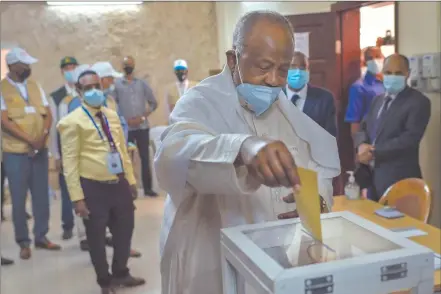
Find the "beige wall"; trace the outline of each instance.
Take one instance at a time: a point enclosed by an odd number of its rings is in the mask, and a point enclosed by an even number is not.
[[[399,2],[399,28],[398,32],[399,44],[399,51],[403,54],[407,55],[436,52],[441,52],[441,2]],[[440,227],[441,223],[440,201],[441,195],[441,158],[440,154],[441,150],[440,137],[441,132],[440,107],[441,94],[427,94],[431,101],[432,111],[431,118],[421,145],[420,159],[424,177],[432,188],[434,192],[432,207],[433,209],[430,223]]]
[[[217,27],[218,33],[219,55],[219,67],[222,68],[225,62],[225,54],[226,50],[231,49],[232,42],[232,38],[234,27],[238,19],[244,14],[250,11],[262,9],[266,9],[276,11],[285,15],[291,15],[311,13],[329,12],[330,10],[331,4],[336,3],[331,1],[329,2],[293,2],[286,1],[282,2],[216,2]]]
[[[441,20],[441,2],[400,2],[399,7],[398,44],[400,52],[406,55],[434,52],[440,52]],[[243,13],[257,9],[267,9],[274,10],[286,15],[326,12],[330,11],[331,4],[335,2],[255,2],[251,3],[233,2],[216,2],[216,9],[218,23],[219,67],[225,63],[224,52],[231,47],[233,30],[236,22]],[[432,113],[429,125],[421,144],[420,158],[424,177],[433,189],[433,201],[432,205],[434,209],[430,221],[434,225],[440,226],[441,222],[440,202],[441,194],[441,158],[440,154],[441,150],[440,104],[441,100],[440,94],[427,94],[432,103]]]
[[[1,21],[0,34],[2,42],[15,43],[25,48],[31,54],[40,60],[33,68],[33,76],[41,82],[45,90],[49,92],[61,85],[62,81],[59,69],[59,60],[65,55],[75,55],[81,63],[90,63],[109,60],[119,69],[122,56],[129,54],[137,59],[137,74],[141,77],[149,79],[160,103],[163,107],[164,86],[175,79],[172,67],[174,59],[181,58],[188,60],[191,79],[202,79],[208,76],[208,70],[218,66],[218,54],[215,4],[211,2],[151,2],[135,7],[126,7],[122,10],[96,8],[90,8],[86,11],[81,8],[52,8],[41,2],[39,3],[11,4],[1,3]],[[166,123],[165,110],[161,107],[151,117],[152,124],[157,125]]]

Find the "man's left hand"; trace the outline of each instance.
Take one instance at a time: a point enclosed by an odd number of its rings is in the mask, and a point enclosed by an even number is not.
[[[286,219],[295,218],[299,217],[297,210],[293,210],[295,211],[285,212],[287,213],[282,213],[278,215],[278,219]],[[283,201],[286,203],[294,203],[295,201],[294,194],[292,193],[287,196],[283,197]]]
[[[295,211],[292,211],[284,213],[278,215],[278,219],[286,219],[295,218],[299,217],[297,210],[293,210]],[[320,195],[320,203],[321,213],[325,213],[329,212],[329,211],[323,198]],[[292,193],[287,196],[283,197],[283,201],[287,203],[294,203],[295,201],[294,194]]]
[[[136,185],[130,185],[130,191],[132,195],[132,198],[135,199],[138,197],[138,190]]]

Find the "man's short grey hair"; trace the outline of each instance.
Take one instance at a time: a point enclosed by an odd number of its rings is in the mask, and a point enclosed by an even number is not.
[[[291,24],[288,19],[279,13],[273,11],[265,10],[260,10],[258,11],[254,11],[247,13],[240,18],[236,25],[233,35],[233,47],[240,55],[243,51],[245,46],[245,41],[254,24],[256,24],[260,20],[264,20],[284,26],[291,36],[292,36],[294,44],[294,31]]]

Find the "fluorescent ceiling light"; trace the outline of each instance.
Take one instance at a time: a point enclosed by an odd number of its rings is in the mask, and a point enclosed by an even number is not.
[[[138,5],[143,3],[143,1],[134,1],[114,2],[93,2],[89,1],[81,2],[75,2],[55,1],[47,1],[47,5],[54,6],[90,6],[95,5],[93,6],[113,5]]]

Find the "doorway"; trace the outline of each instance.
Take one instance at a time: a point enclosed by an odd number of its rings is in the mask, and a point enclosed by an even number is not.
[[[355,81],[363,76],[363,68],[362,49],[368,46],[380,46],[384,56],[397,52],[398,2],[360,1],[351,1],[347,2],[339,1],[331,5],[331,12],[286,16],[293,25],[295,33],[307,34],[308,38],[308,45],[311,83],[329,90],[333,93],[336,110],[338,134],[337,138],[342,174],[334,180],[334,195],[341,195],[348,176],[346,172],[354,169],[354,149],[349,124],[344,121],[345,114],[348,103],[349,88]]]
[[[395,52],[395,2],[384,2],[365,6],[360,8],[360,40],[361,60],[364,61],[364,52],[367,47],[374,46],[380,47],[385,58]],[[366,71],[366,67],[362,65],[361,72],[362,77]]]
[[[346,111],[348,103],[349,89],[353,83],[364,76],[365,70],[363,64],[363,49],[369,46],[376,46],[380,47],[383,55],[387,56],[398,51],[397,31],[398,23],[398,7],[399,3],[395,2],[351,1],[353,2],[337,2],[331,6],[331,10],[336,20],[335,32],[336,52],[336,62],[335,71],[338,76],[335,96],[336,94],[340,102],[336,105],[338,114],[337,118],[339,130],[338,143],[342,170],[342,174],[340,178],[341,189],[349,176],[345,173],[354,169],[355,165],[355,153],[349,124],[344,121]]]

